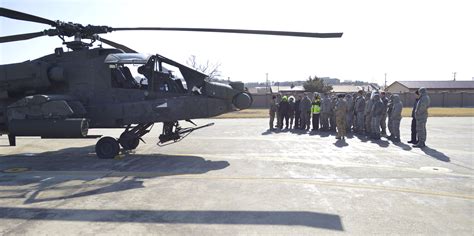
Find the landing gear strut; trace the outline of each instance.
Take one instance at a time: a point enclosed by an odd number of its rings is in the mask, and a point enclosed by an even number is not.
[[[214,123],[210,123],[202,126],[185,128],[181,128],[179,125],[178,121],[173,121],[175,122],[164,122],[162,134],[159,137],[159,142],[157,143],[159,146],[163,146],[180,141],[188,135],[195,130],[207,127],[214,125]],[[189,120],[185,120],[195,125],[196,126],[192,121]]]
[[[95,150],[96,148],[96,153],[98,157],[104,159],[108,159],[113,158],[119,154],[120,150],[120,146],[122,146],[123,150],[132,150],[137,148],[141,139],[141,137],[150,132],[151,128],[150,127],[155,123],[147,123],[145,124],[139,124],[134,127],[133,128],[130,124],[120,136],[118,140],[112,137],[104,137],[99,140],[96,145]]]

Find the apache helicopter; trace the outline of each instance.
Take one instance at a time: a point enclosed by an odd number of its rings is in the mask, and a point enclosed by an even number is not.
[[[88,138],[88,128],[121,128],[125,129],[118,139],[111,137],[101,137],[95,147],[98,158],[112,158],[119,154],[121,145],[123,150],[132,150],[137,148],[142,137],[149,132],[155,122],[163,122],[163,130],[158,143],[160,145],[179,141],[194,130],[213,125],[213,123],[197,127],[182,128],[177,121],[185,120],[196,126],[191,119],[212,117],[239,109],[249,108],[252,103],[252,97],[244,88],[242,82],[232,82],[228,85],[209,81],[208,76],[159,54],[141,54],[125,46],[98,36],[115,31],[148,30],[229,33],[326,38],[339,38],[343,33],[321,33],[205,28],[173,28],[155,27],[115,28],[107,26],[82,25],[70,22],[55,21],[5,8],[0,8],[0,16],[25,21],[47,24],[54,28],[38,32],[0,37],[0,43],[19,41],[44,36],[58,36],[71,51],[64,52],[62,47],[54,49],[54,53],[34,60],[11,64],[0,65],[0,134],[7,134],[10,146],[16,146],[16,136],[39,136],[43,138]],[[175,77],[165,66],[177,67],[184,80]],[[96,41],[105,43],[115,48],[92,47]],[[131,73],[130,67],[138,67],[139,81]],[[65,37],[74,37],[74,41],[66,41]]]

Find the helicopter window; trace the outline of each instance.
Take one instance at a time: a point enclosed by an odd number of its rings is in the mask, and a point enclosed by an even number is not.
[[[137,89],[140,88],[140,85],[135,79],[127,66],[118,66],[114,68],[111,68],[112,78],[112,87],[119,88],[133,89]]]

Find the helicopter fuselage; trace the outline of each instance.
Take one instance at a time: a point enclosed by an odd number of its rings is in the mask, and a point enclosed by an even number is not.
[[[206,76],[185,66],[159,55],[148,56],[141,54],[126,53],[117,49],[96,48],[67,52],[57,49],[53,54],[31,61],[0,66],[0,129],[0,133],[13,133],[9,125],[19,120],[40,122],[49,120],[86,119],[88,128],[114,128],[125,127],[132,124],[140,124],[154,122],[167,122],[210,117],[232,111],[236,108],[243,109],[251,105],[251,97],[243,91],[243,86],[238,84],[226,85],[206,81]],[[175,78],[161,65],[165,64],[177,67],[181,72],[183,79]],[[131,75],[128,65],[140,65],[141,81]]]

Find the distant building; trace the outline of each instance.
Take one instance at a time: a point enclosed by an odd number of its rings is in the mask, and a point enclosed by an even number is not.
[[[274,93],[290,94],[303,93],[305,90],[303,86],[271,86],[271,92]]]
[[[332,85],[333,90],[332,88],[331,92],[336,93],[357,93],[359,90],[363,90],[363,88],[362,86],[348,85]]]
[[[252,94],[267,94],[271,93],[271,88],[269,87],[251,87],[253,88],[248,88],[249,92]]]
[[[403,93],[410,92],[410,93],[414,92],[421,87],[425,87],[431,93],[441,93],[446,92],[450,93],[461,92],[474,92],[474,81],[397,81],[394,82],[386,88],[386,91],[393,93]]]

